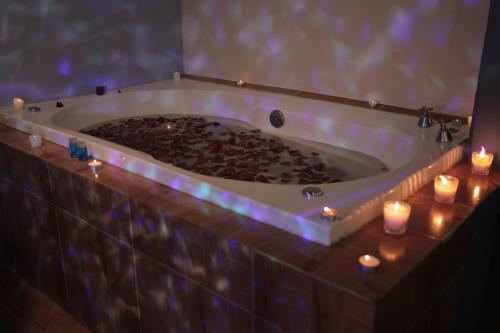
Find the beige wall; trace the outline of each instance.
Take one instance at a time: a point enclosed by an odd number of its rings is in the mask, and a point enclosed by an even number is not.
[[[377,99],[384,103],[415,108],[424,105],[438,106],[438,110],[459,115],[471,114],[472,110],[489,4],[489,0],[307,0],[182,0],[184,70],[188,73],[259,83],[362,99]]]

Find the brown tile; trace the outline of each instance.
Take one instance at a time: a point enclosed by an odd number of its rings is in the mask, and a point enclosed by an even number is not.
[[[18,299],[16,303],[4,309],[6,311],[21,322],[25,323],[29,323],[41,329],[45,328],[50,325],[51,318],[55,311],[56,311],[57,305],[51,302],[32,287],[24,298]]]
[[[6,263],[52,299],[59,304],[64,304],[66,298],[64,290],[60,285],[64,285],[62,265],[58,237],[57,225],[54,206],[46,201],[13,185],[1,186],[0,198],[5,205],[2,210],[5,220],[2,226],[1,236],[5,259]]]
[[[27,137],[27,134],[16,130],[12,128],[8,127],[4,125],[0,125],[1,130],[0,131],[0,141],[4,143],[9,143],[13,141],[23,139],[21,138]]]
[[[40,159],[28,154],[14,148],[8,147],[7,152],[9,160],[10,174],[12,181],[14,182],[24,189],[42,197],[51,202],[52,197],[46,162]]]
[[[29,293],[32,287],[25,281],[23,280],[16,274],[9,269],[4,266],[1,266],[1,281],[0,288],[2,295],[0,299],[0,308],[2,309],[10,307],[15,305],[20,299],[24,299]]]
[[[475,207],[498,187],[498,184],[496,184],[492,181],[492,177],[475,175],[470,172],[470,164],[467,162],[461,162],[451,169],[445,172],[447,175],[451,175],[458,178],[460,182],[458,187],[455,201],[463,205]],[[434,184],[433,181],[423,187],[418,193],[428,195],[432,197],[434,196]]]
[[[498,186],[500,186],[500,167],[493,167],[490,173],[489,177],[493,183],[497,185]],[[498,162],[497,163],[498,165]]]
[[[455,328],[456,320],[460,298],[460,293],[463,283],[463,269],[460,269],[447,286],[443,287],[441,294],[435,302],[429,306],[409,332],[412,333],[430,333],[453,332]]]
[[[203,332],[203,323],[199,293],[199,286],[155,262],[144,255],[138,253],[136,257],[140,312],[141,314],[141,326],[142,332]]]
[[[314,299],[312,313],[313,323],[311,332],[325,333],[332,332],[350,332],[355,331],[350,327],[346,327],[348,322],[354,322],[365,327],[371,328],[373,324],[373,320],[375,316],[375,306],[371,304],[362,301],[351,295],[345,293],[334,287],[330,286],[323,282],[315,281],[314,286]]]
[[[187,194],[162,185],[157,184],[157,186],[152,186],[142,193],[131,195],[135,201],[150,204],[173,216],[178,217],[195,225],[211,231],[221,236],[228,237],[241,243],[246,246],[253,247],[273,237],[277,234],[283,232],[278,229],[263,223],[260,223],[250,218],[222,208],[216,205],[203,200],[198,199]]]
[[[250,313],[249,313],[213,294],[204,289],[200,289],[200,294],[203,317],[205,328],[204,332],[210,333],[233,332],[250,333],[252,330],[252,319]]]
[[[420,315],[433,301],[437,296],[439,291],[435,287],[436,272],[438,267],[440,255],[440,251],[434,251],[425,257],[418,264],[413,264],[413,268],[394,286],[389,291],[381,300],[377,301],[377,315],[375,320],[374,331],[387,332],[400,332],[408,330],[416,321]],[[404,304],[404,311],[401,311],[401,304]],[[399,315],[394,316],[395,312]]]
[[[423,194],[419,192],[411,196],[405,201],[411,205],[412,211],[408,225],[408,229],[417,232],[443,240],[449,238],[452,232],[457,228],[469,217],[473,210],[472,206],[468,206],[459,203],[447,204],[442,204],[435,201],[433,196]]]
[[[62,155],[67,155],[69,154],[66,148],[50,142],[42,140],[42,146],[32,149],[29,140],[29,135],[25,133],[21,133],[20,135],[12,136],[10,140],[7,141],[7,144],[14,149],[18,150],[32,156],[37,157],[44,160],[48,160]]]
[[[9,163],[7,146],[1,142],[0,143],[0,179],[3,178],[11,178],[10,173],[10,167]]]
[[[264,320],[257,317],[254,317],[254,324],[253,333],[283,333],[283,331],[269,323]]]
[[[61,233],[62,247],[68,291],[69,311],[82,322],[86,323],[93,332],[138,332],[139,324],[134,267],[132,249],[98,230],[92,226],[59,209],[57,213]]]
[[[254,286],[255,314],[259,316],[285,331],[306,332],[310,332],[313,324],[312,312],[313,304],[313,281],[311,277],[304,273],[293,269],[288,266],[263,255],[255,254],[254,258],[255,262],[255,281]]]
[[[0,332],[10,332],[23,333],[32,332],[32,329],[28,327],[25,327],[19,320],[2,309],[1,311],[0,309]]]
[[[348,324],[351,322],[363,327],[372,327],[375,316],[375,306],[337,288],[315,279],[309,274],[296,270],[281,262],[262,255],[255,254],[255,313],[284,331],[297,332],[349,332],[354,324]]]
[[[136,248],[171,268],[184,274],[217,293],[246,308],[250,308],[251,296],[251,270],[250,249],[233,240],[226,239],[204,229],[169,214],[155,207],[131,199],[131,208],[134,242]]]
[[[47,327],[43,329],[40,333],[69,333],[67,332],[76,333],[92,333],[74,318],[66,313],[57,316],[53,315],[51,321]]]
[[[332,251],[329,255],[314,272],[314,275],[328,283],[338,286],[348,292],[368,301],[377,301],[383,297],[400,284],[402,280],[431,255],[437,255],[439,251],[439,241],[408,230],[402,237],[384,234],[382,218],[378,218],[367,226],[363,228],[354,235],[343,240],[337,245],[332,247]],[[381,259],[381,266],[372,274],[367,274],[361,271],[358,264],[358,257],[365,254],[372,254]]]
[[[137,254],[137,268],[141,314],[142,332],[158,332],[162,331],[183,332],[251,332],[251,318],[250,314],[227,302],[169,269],[141,254]]]
[[[50,163],[49,166],[49,172],[53,188],[55,205],[65,210],[109,234],[121,240],[130,244],[131,240],[130,218],[129,214],[128,199],[124,194],[113,190],[103,185]]]

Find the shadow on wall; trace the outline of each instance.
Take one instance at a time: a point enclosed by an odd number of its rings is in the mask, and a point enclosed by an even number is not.
[[[38,1],[22,0],[0,0],[0,105],[8,104],[13,96],[22,96],[31,101],[44,100],[64,96],[90,93],[96,85],[107,85],[110,89],[155,81],[168,78],[172,72],[182,68],[182,46],[180,0],[100,0],[42,0]]]
[[[210,1],[182,0],[184,61],[185,71],[189,73],[291,88],[366,100],[375,99],[387,104],[416,108],[422,105],[433,105],[439,111],[465,116],[471,113],[473,104],[489,4],[490,0],[388,0],[384,1],[362,0],[351,1],[337,0],[282,0],[270,1],[214,0]]]

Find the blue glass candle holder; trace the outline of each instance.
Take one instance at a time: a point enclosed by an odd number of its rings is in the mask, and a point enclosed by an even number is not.
[[[79,161],[86,161],[89,159],[87,145],[85,142],[81,141],[80,140],[77,144],[78,158]]]
[[[78,158],[78,149],[77,138],[70,138],[69,141],[69,151],[71,158]]]

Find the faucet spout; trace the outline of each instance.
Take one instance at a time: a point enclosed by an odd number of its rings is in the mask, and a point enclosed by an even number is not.
[[[433,126],[433,122],[429,113],[433,111],[433,108],[431,107],[422,106],[419,110],[421,113],[418,122],[418,127],[423,128],[428,128]]]

